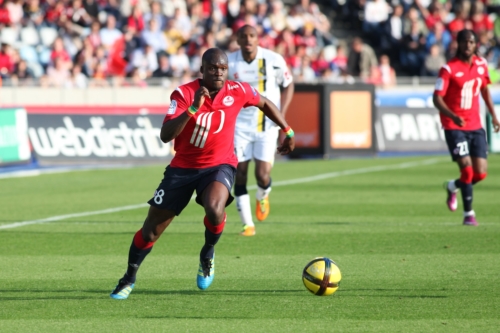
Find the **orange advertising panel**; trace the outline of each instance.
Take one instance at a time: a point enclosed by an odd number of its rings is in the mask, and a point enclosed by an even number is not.
[[[320,145],[320,125],[319,121],[320,113],[320,96],[319,92],[299,92],[295,91],[294,95],[285,117],[288,124],[293,128],[295,135],[295,144],[297,148],[318,148]]]
[[[331,148],[338,149],[368,149],[372,147],[372,97],[370,91],[335,91],[330,93],[330,142]]]

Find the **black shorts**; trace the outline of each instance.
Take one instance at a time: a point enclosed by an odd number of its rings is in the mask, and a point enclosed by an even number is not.
[[[217,181],[223,184],[227,187],[229,193],[229,197],[226,203],[227,207],[235,198],[231,195],[231,191],[234,181],[236,173],[236,169],[230,165],[224,164],[219,166],[202,169],[195,169],[175,168],[167,166],[164,173],[164,178],[155,192],[154,197],[147,202],[151,205],[163,209],[175,211],[176,216],[180,214],[190,201],[195,189],[197,195],[196,202],[202,206],[201,195],[206,187],[212,182]]]
[[[472,131],[452,130],[445,130],[445,138],[453,161],[455,161],[459,158],[467,156],[487,158],[488,148],[485,129],[481,129]]]

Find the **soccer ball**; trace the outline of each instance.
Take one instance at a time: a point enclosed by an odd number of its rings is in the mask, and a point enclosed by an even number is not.
[[[341,278],[341,273],[335,262],[328,258],[324,257],[317,257],[308,263],[303,270],[302,279],[305,286],[310,292],[318,296],[325,296],[332,295],[338,289]]]

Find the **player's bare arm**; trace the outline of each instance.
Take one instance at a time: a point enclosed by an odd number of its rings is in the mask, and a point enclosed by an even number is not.
[[[492,118],[492,122],[494,130],[497,134],[500,130],[500,123],[496,115],[490,91],[489,90],[487,86],[480,91],[490,114]]]
[[[439,111],[440,112],[447,117],[451,118],[455,124],[461,127],[465,126],[465,122],[463,118],[458,116],[454,112],[450,110],[444,101],[442,96],[439,95],[435,93],[433,96],[433,103],[434,105]]]
[[[294,92],[294,84],[292,81],[288,86],[281,89],[281,113],[284,117],[292,100]]]
[[[260,99],[257,105],[258,108],[263,111],[264,114],[278,125],[282,129],[286,132],[287,130],[291,130],[289,125],[286,122],[283,116],[277,107],[268,99],[260,94]],[[292,130],[291,135],[287,134],[281,145],[277,149],[280,154],[283,155],[287,154],[293,151],[295,146],[295,141]]]
[[[183,113],[179,116],[172,120],[168,121],[162,126],[160,136],[161,140],[165,143],[169,142],[174,139],[180,134],[191,117],[190,113],[196,112],[203,104],[205,100],[205,98],[210,96],[209,92],[207,88],[202,86],[195,93],[195,97],[193,103],[186,112]]]

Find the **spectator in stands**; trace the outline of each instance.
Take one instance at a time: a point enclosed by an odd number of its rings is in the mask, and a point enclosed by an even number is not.
[[[70,20],[72,22],[77,25],[84,27],[87,27],[91,25],[92,19],[85,9],[81,0],[73,0],[71,8],[67,8],[65,14]]]
[[[182,33],[185,40],[189,40],[191,37],[192,31],[192,27],[191,22],[186,12],[182,9],[178,7],[174,10],[174,14],[173,18],[175,19],[175,24],[176,22],[175,28],[181,32]]]
[[[446,64],[446,60],[443,54],[439,45],[435,44],[430,47],[430,52],[425,58],[424,65],[422,68],[421,76],[428,76],[437,77],[440,69]]]
[[[467,25],[468,23],[470,26],[470,21],[468,21],[469,14],[470,10],[470,3],[466,1],[456,4],[455,17],[448,25],[449,30],[452,35],[453,39],[456,39],[458,32],[464,29],[469,28]]]
[[[325,55],[323,50],[321,50],[317,55],[312,57],[311,60],[311,67],[314,71],[316,75],[318,77],[322,75],[322,74],[325,70],[330,68],[330,62],[325,59]]]
[[[375,76],[374,82],[384,88],[392,87],[396,85],[396,74],[394,69],[390,63],[390,58],[386,55],[380,55],[380,63],[378,67],[373,67],[375,68],[372,74],[372,78]]]
[[[299,68],[294,70],[293,74],[297,77],[297,81],[301,82],[310,83],[315,82],[316,78],[316,75],[314,71],[311,67],[311,60],[309,56],[306,56],[301,59],[301,63]]]
[[[107,0],[105,5],[103,8],[103,12],[106,13],[106,18],[110,15],[114,16],[115,20],[117,23],[116,27],[120,28],[122,26],[122,22],[121,24],[123,18],[119,8],[119,6],[117,2],[119,0]]]
[[[388,53],[391,59],[399,59],[399,47],[400,47],[403,35],[403,5],[396,5],[385,27],[385,32],[382,33],[382,37],[381,48],[384,52]]]
[[[5,78],[10,77],[10,75],[14,70],[14,63],[12,57],[13,50],[12,50],[11,46],[5,43],[2,43],[0,53],[0,76],[1,78]]]
[[[485,32],[491,35],[487,38],[493,38],[492,28],[493,30],[493,23],[488,15],[485,12],[484,5],[481,1],[476,1],[472,6],[471,14],[472,30],[478,35]]]
[[[258,3],[257,7],[256,20],[257,26],[261,26],[266,34],[270,32],[272,28],[271,22],[269,18],[269,7],[267,2],[262,1]],[[287,19],[287,25],[291,23]],[[301,25],[300,22],[297,24]]]
[[[70,56],[69,55],[64,46],[63,39],[59,37],[54,40],[54,41],[50,57],[51,62],[54,62],[56,58],[59,58],[61,61],[66,62],[70,62],[71,60]]]
[[[164,53],[159,56],[159,67],[153,72],[152,77],[157,78],[162,78],[166,77],[170,78],[173,77],[173,72],[172,68],[170,64],[169,56],[165,53]]]
[[[125,61],[129,62],[132,58],[132,54],[133,54],[135,50],[139,49],[142,45],[141,40],[136,31],[135,27],[131,26],[127,26],[125,27],[124,38],[124,44],[125,42],[124,51],[124,55],[123,57]]]
[[[77,88],[82,89],[87,88],[88,84],[88,78],[82,73],[82,69],[79,65],[75,65],[72,69],[70,78],[65,82],[64,86],[67,88]]]
[[[130,79],[126,81],[125,82],[124,86],[136,87],[143,88],[147,87],[147,85],[146,81],[142,78],[140,72],[138,68],[133,68],[129,76]]]
[[[186,41],[182,32],[176,28],[176,20],[172,18],[167,23],[167,27],[164,33],[165,41],[167,46],[166,51],[169,54],[173,54],[177,53],[178,48],[186,42]]]
[[[420,69],[423,63],[425,57],[425,53],[426,39],[424,35],[420,30],[420,24],[416,21],[412,21],[412,27],[410,33],[404,36],[403,41],[403,49],[401,55],[401,63],[410,76],[416,76],[420,74]]]
[[[129,16],[127,20],[127,24],[129,27],[133,27],[139,32],[140,32],[144,29],[145,25],[141,9],[138,5],[134,5],[136,6],[133,6],[131,15]]]
[[[47,74],[48,82],[49,86],[56,87],[63,87],[70,76],[68,61],[67,63],[63,58],[57,57],[53,61],[53,65],[50,65],[47,70]]]
[[[344,45],[338,45],[336,49],[336,55],[332,60],[330,66],[333,72],[340,74],[340,72],[347,72],[347,61],[348,63],[347,53]]]
[[[87,38],[94,49],[101,45],[101,26],[98,20],[91,23],[91,31],[88,37]]]
[[[284,10],[283,6],[283,2],[279,0],[272,0],[271,5],[271,14],[270,12],[269,18],[271,26],[275,33],[279,34],[280,33],[287,27],[287,19]]]
[[[151,19],[148,23],[148,27],[141,32],[141,37],[143,42],[151,46],[156,53],[167,50],[167,41],[163,32],[159,28],[158,23],[155,19]]]
[[[24,14],[22,6],[22,2],[19,0],[9,0],[11,1],[6,1],[6,9],[8,10],[10,23],[12,26],[16,26],[20,25]]]
[[[30,85],[34,77],[33,71],[28,67],[26,62],[22,59],[15,67],[14,71],[12,75],[13,84],[17,86],[18,85]]]
[[[166,28],[167,22],[167,18],[163,13],[162,8],[162,4],[159,0],[155,0],[150,3],[150,12],[144,14],[144,18],[145,24],[147,24],[152,20],[154,19],[157,23],[157,29],[161,31],[162,31]]]
[[[141,48],[134,50],[131,56],[131,60],[128,65],[128,70],[129,74],[132,70],[132,69],[137,68],[141,77],[146,78],[151,77],[153,72],[158,68],[158,62],[156,53],[151,46],[146,44]]]
[[[186,55],[186,51],[184,47],[180,47],[177,52],[177,53],[170,56],[170,62],[172,67],[173,73],[175,77],[179,77],[183,76],[186,72],[191,72],[190,69],[190,65],[188,56]]]
[[[417,24],[419,33],[426,34],[427,32],[427,27],[425,23],[421,18],[417,9],[413,7],[411,7],[406,14],[404,19],[403,20],[403,35],[407,35],[411,33],[414,28],[415,24]]]
[[[377,66],[377,59],[373,50],[369,45],[364,43],[362,39],[357,37],[353,39],[352,46],[348,56],[347,68],[349,74],[355,77],[359,77],[365,80],[369,78],[372,72],[373,67]]]
[[[384,0],[373,0],[367,2],[364,9],[364,19],[363,30],[370,41],[371,39],[373,47],[378,47],[380,44],[380,38],[383,33],[384,29],[384,24],[389,19],[389,15],[392,10],[388,3]]]
[[[97,0],[84,0],[84,8],[90,17],[91,17],[92,21],[96,21],[98,19],[99,11],[99,7],[97,3]]]
[[[106,27],[101,29],[100,32],[100,37],[102,45],[108,50],[116,41],[117,40],[122,37],[122,32],[116,28],[116,18],[112,15],[108,15],[106,19]]]
[[[435,45],[439,46],[440,52],[442,54],[444,54],[448,48],[452,40],[451,34],[445,29],[444,25],[440,22],[436,22],[426,38],[426,49],[429,53],[431,46]]]

